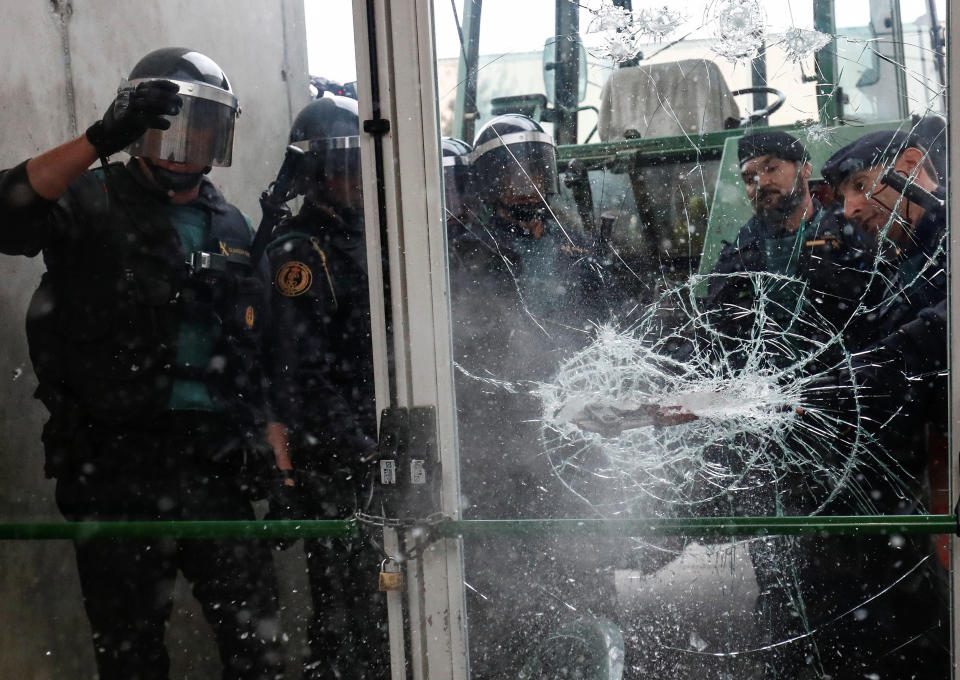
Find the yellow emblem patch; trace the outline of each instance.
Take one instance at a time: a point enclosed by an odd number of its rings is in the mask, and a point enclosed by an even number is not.
[[[252,329],[254,326],[256,317],[255,316],[255,311],[253,306],[247,306],[245,313],[245,322],[248,329]]]
[[[301,295],[309,289],[312,283],[313,275],[311,270],[308,266],[301,262],[295,261],[290,261],[283,264],[278,271],[276,275],[275,282],[278,289],[282,294],[289,297],[293,297]]]

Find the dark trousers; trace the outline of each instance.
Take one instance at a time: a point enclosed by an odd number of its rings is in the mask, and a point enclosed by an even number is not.
[[[84,604],[93,632],[95,656],[101,680],[167,680],[170,662],[163,637],[172,607],[172,594],[177,571],[183,572],[214,631],[223,669],[222,680],[271,680],[283,677],[283,657],[279,641],[278,589],[269,544],[242,540],[102,540],[76,541],[76,555]],[[77,437],[76,474],[57,479],[57,503],[66,519],[80,521],[153,520],[254,520],[252,505],[244,493],[239,466],[244,454],[232,439],[230,428],[215,415],[170,413],[151,426],[133,431],[89,426]]]
[[[314,611],[308,625],[308,641],[310,653],[305,668],[304,680],[332,680],[338,678],[361,680],[385,680],[390,677],[390,662],[386,623],[386,597],[378,588],[379,557],[369,545],[365,545],[362,540],[316,539],[305,541],[310,589]]]
[[[762,656],[765,678],[829,677],[838,680],[856,680],[871,676],[941,680],[948,678],[950,665],[948,595],[944,572],[934,557],[928,537],[847,536],[834,538],[772,537],[753,540],[750,549],[760,591],[756,613],[762,644],[771,645]]]
[[[304,541],[313,611],[308,627],[309,654],[305,663],[304,680],[331,680],[343,678],[353,680],[387,680],[390,676],[390,656],[387,629],[387,611],[385,594],[378,590],[378,579],[382,556],[362,537],[355,539],[310,539]],[[301,479],[305,487],[305,503],[312,518],[319,519],[339,519],[351,517],[357,509],[356,478],[350,471],[339,471],[329,474],[308,471]]]

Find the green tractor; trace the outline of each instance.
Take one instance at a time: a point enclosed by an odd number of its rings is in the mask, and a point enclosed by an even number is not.
[[[736,157],[736,143],[747,127],[771,127],[794,133],[808,148],[814,169],[810,187],[828,200],[818,169],[835,149],[874,129],[922,127],[942,168],[945,144],[943,117],[945,110],[944,3],[933,0],[810,0],[762,5],[766,23],[784,30],[759,37],[752,59],[718,50],[717,2],[684,3],[686,16],[703,17],[700,27],[663,35],[642,44],[622,25],[610,28],[611,20],[633,12],[631,0],[584,3],[554,0],[525,3],[521,12],[508,2],[475,0],[465,3],[457,25],[457,56],[437,61],[444,133],[472,142],[474,131],[494,115],[523,112],[551,130],[557,143],[561,195],[601,253],[625,277],[651,290],[711,271],[724,241],[732,239],[752,212],[745,198]],[[629,43],[629,51],[617,53],[616,42]],[[527,21],[521,34],[516,26],[520,13]],[[446,27],[438,20],[438,40]]]

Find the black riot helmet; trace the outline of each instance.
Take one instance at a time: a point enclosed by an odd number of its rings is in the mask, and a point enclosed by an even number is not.
[[[478,188],[478,196],[489,205],[531,202],[535,199],[542,202],[557,192],[557,175],[555,145],[552,137],[534,119],[518,114],[506,114],[494,118],[481,128],[476,137],[472,159],[472,172]]]
[[[471,146],[464,141],[454,137],[442,137],[441,142],[441,155],[447,216],[448,221],[463,221],[466,213],[465,204],[465,199],[472,190],[470,179],[470,155],[472,151]]]
[[[158,79],[168,80],[178,85],[183,105],[179,113],[169,118],[171,125],[167,130],[150,129],[126,149],[133,156],[209,166],[231,166],[235,121],[240,111],[238,101],[223,70],[211,59],[202,53],[185,48],[170,47],[153,51],[141,59],[131,71],[127,80],[121,84],[120,91],[135,88],[140,82]]]
[[[348,97],[329,94],[309,103],[295,118],[290,133],[290,144],[303,149],[306,153],[300,164],[295,193],[306,195],[309,201],[332,203],[336,207],[346,207],[358,211],[362,203],[360,186],[359,120],[357,100]]]

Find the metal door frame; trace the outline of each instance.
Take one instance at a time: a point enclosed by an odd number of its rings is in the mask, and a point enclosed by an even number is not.
[[[438,459],[431,461],[440,477],[439,512],[451,519],[460,519],[452,352],[446,256],[447,247],[439,148],[439,120],[431,2],[427,0],[353,0],[360,120],[364,121],[361,142],[373,334],[378,408],[432,406],[436,408]],[[439,680],[465,680],[468,676],[462,553],[460,538],[443,538],[431,543],[406,563],[406,602],[400,593],[387,593],[393,680],[408,678]],[[385,530],[385,550],[394,555],[403,544],[409,549],[423,539],[416,531],[400,537],[395,530]],[[381,263],[384,256],[388,263],[386,278]]]

